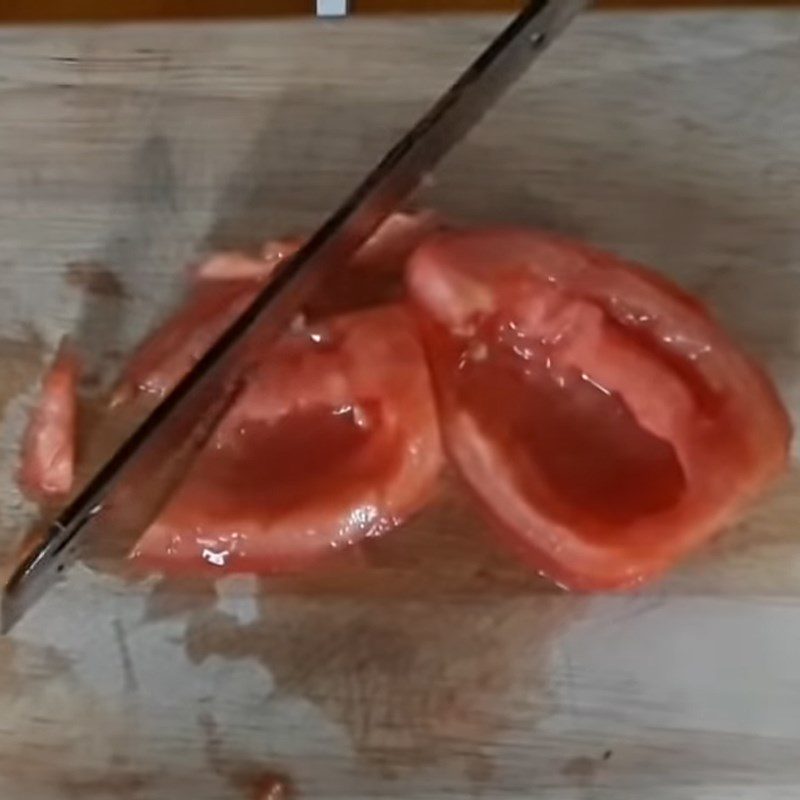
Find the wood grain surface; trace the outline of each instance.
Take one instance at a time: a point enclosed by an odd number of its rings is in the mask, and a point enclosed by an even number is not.
[[[110,20],[255,17],[314,14],[316,5],[314,0],[118,0],[112,3],[100,0],[5,0],[0,7],[0,21]],[[352,13],[460,13],[500,11],[510,11],[520,7],[520,0],[355,0],[350,4]],[[755,0],[596,0],[597,7],[608,9],[648,8],[652,9],[730,7],[756,7],[762,4]],[[768,5],[772,7],[799,5],[800,0],[770,0]]]
[[[800,477],[795,473],[741,524],[653,588],[628,596],[565,596],[527,574],[494,546],[470,504],[449,480],[441,501],[399,533],[345,558],[339,568],[304,579],[129,584],[80,568],[0,644],[0,795],[5,800],[172,800],[247,800],[270,774],[282,774],[304,800],[464,800],[792,800],[800,797],[800,542]],[[498,17],[451,20],[351,20],[346,26],[303,22],[0,28],[0,482],[3,554],[9,554],[33,518],[13,486],[17,439],[41,364],[66,332],[89,354],[93,380],[110,376],[121,355],[168,308],[184,279],[184,265],[214,247],[251,246],[267,236],[309,228],[503,23]],[[710,302],[727,325],[773,372],[796,419],[800,403],[800,12],[589,15],[582,19],[445,165],[424,200],[461,219],[525,222],[567,232],[659,267]]]

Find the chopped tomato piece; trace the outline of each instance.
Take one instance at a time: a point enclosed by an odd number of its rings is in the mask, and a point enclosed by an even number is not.
[[[442,225],[439,216],[430,209],[417,212],[398,212],[391,215],[359,250],[348,265],[351,270],[359,270],[385,277],[389,273],[401,273],[410,255],[428,235]],[[302,237],[290,237],[282,239],[267,241],[263,246],[259,258],[253,258],[241,253],[219,253],[198,265],[194,271],[195,277],[200,280],[263,279],[269,278],[278,264],[297,251],[304,241]],[[333,281],[338,282],[342,276],[338,272]]]
[[[215,254],[198,264],[193,270],[193,276],[197,281],[220,280],[226,281],[235,280],[264,280],[269,278],[279,263],[298,249],[299,242],[290,240],[269,242],[264,248],[260,258],[253,258],[243,253],[233,252],[226,252]]]
[[[441,225],[440,218],[433,211],[420,211],[412,213],[399,212],[391,215],[354,256],[345,269],[333,270],[327,277],[320,289],[306,306],[304,310],[308,318],[315,319],[383,304],[401,301],[404,297],[403,275],[408,258],[425,237]]]
[[[203,355],[254,298],[282,260],[296,250],[298,244],[287,241],[281,245],[276,244],[258,260],[241,253],[220,253],[211,256],[193,269],[194,285],[187,301],[142,343],[126,365],[112,397],[112,406],[127,402],[142,393],[149,394],[159,399],[168,393],[180,379]]]
[[[357,253],[351,267],[369,272],[383,273],[402,272],[405,268],[408,259],[426,237],[439,228],[442,224],[440,216],[434,211],[428,209],[414,212],[397,212],[391,215]]]
[[[260,258],[253,258],[241,253],[222,253],[211,256],[193,269],[194,286],[187,301],[141,344],[124,369],[112,398],[112,405],[124,403],[143,393],[162,398],[208,349],[252,300],[283,260],[294,253],[303,242],[296,237],[270,241],[264,245]],[[347,270],[337,271],[317,302],[310,304],[314,316],[363,306],[385,299],[386,272],[400,273],[409,255],[440,222],[432,211],[412,213],[396,213],[389,218],[357,253]]]
[[[59,498],[69,493],[74,481],[76,453],[77,389],[81,369],[79,360],[69,343],[63,343],[43,380],[39,400],[32,409],[22,443],[22,456],[19,480],[22,489],[30,498],[42,501]]]
[[[332,319],[321,326],[288,335],[268,353],[164,510],[139,543],[134,554],[145,567],[169,571],[202,569],[265,572],[298,569],[334,550],[393,528],[423,505],[431,495],[442,460],[434,401],[422,349],[407,311],[399,307],[386,307]]]
[[[441,412],[444,441],[453,462],[508,540],[528,563],[566,587],[586,590],[630,587],[659,574],[726,524],[785,467],[791,430],[787,414],[766,374],[736,346],[698,302],[661,277],[615,257],[552,235],[515,229],[441,233],[426,241],[412,258],[407,281],[419,318]]]
[[[126,365],[112,397],[111,406],[127,402],[143,392],[159,399],[168,393],[180,379],[203,355],[253,299],[262,285],[254,281],[211,281],[199,283],[183,306],[143,342]]]

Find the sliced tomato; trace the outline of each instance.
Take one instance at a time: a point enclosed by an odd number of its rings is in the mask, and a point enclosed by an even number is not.
[[[280,263],[299,248],[300,240],[271,241],[265,245],[260,258],[255,258],[239,252],[224,252],[215,254],[196,265],[192,271],[193,278],[198,281],[264,280],[269,278]]]
[[[298,245],[288,240],[279,246],[277,242],[261,259],[234,252],[214,254],[192,268],[193,286],[187,299],[164,323],[145,339],[125,366],[111,399],[112,407],[127,402],[143,393],[159,399],[169,392],[186,372],[193,366],[253,299],[283,259],[295,251]]]
[[[289,335],[268,352],[243,393],[193,465],[184,482],[133,553],[143,566],[167,571],[196,570],[269,572],[298,569],[340,548],[391,529],[423,505],[431,496],[442,461],[435,407],[423,353],[413,322],[403,308],[392,306],[335,318],[324,325]]]
[[[444,232],[428,240],[413,256],[407,280],[418,315],[440,407],[445,444],[455,465],[513,547],[530,565],[567,587],[585,590],[632,587],[660,573],[735,517],[785,467],[791,431],[788,417],[769,378],[731,340],[697,301],[658,275],[609,255],[552,235],[516,229]]]
[[[416,212],[397,212],[391,215],[358,251],[348,266],[349,270],[376,273],[384,277],[389,273],[402,273],[409,256],[429,234],[442,225],[439,215],[429,209]],[[304,237],[287,237],[282,239],[270,240],[263,245],[259,258],[253,258],[240,253],[222,253],[214,255],[197,266],[194,271],[195,277],[200,280],[267,279],[279,263],[298,250],[304,241]],[[339,281],[341,274],[337,273],[335,282]]]
[[[38,501],[57,499],[69,493],[74,481],[76,454],[77,389],[81,368],[80,361],[68,342],[61,345],[52,364],[44,377],[38,402],[32,409],[23,439],[21,465],[18,478],[20,486],[26,495]]]
[[[213,281],[198,284],[193,290],[186,302],[142,343],[126,365],[112,396],[112,406],[127,402],[142,393],[149,394],[159,399],[169,392],[180,379],[202,356],[253,299],[261,284],[253,281]]]
[[[367,272],[387,274],[393,272],[402,273],[410,256],[425,239],[442,225],[441,217],[429,208],[413,212],[396,212],[389,217],[358,252],[353,260],[352,267]]]
[[[303,238],[292,237],[265,243],[260,259],[233,252],[214,254],[192,269],[193,287],[185,303],[142,343],[125,367],[112,397],[112,406],[124,403],[144,393],[159,398],[169,392],[180,379],[235,319],[270,278],[279,264],[299,248]],[[311,316],[326,316],[332,312],[352,309],[386,299],[387,273],[401,273],[409,255],[427,235],[439,225],[438,217],[431,211],[393,214],[364,245],[345,270],[338,271],[310,307]]]
[[[304,309],[308,319],[317,319],[383,304],[401,301],[404,296],[403,275],[408,258],[425,237],[441,225],[440,218],[434,212],[426,210],[411,213],[399,212],[391,215],[359,250],[345,267],[331,272],[319,290]]]

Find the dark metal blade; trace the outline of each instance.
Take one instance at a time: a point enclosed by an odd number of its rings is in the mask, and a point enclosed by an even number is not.
[[[523,10],[404,137],[393,148],[311,238],[279,271],[252,303],[128,439],[50,526],[45,540],[20,563],[4,589],[0,629],[7,632],[79,555],[89,558],[124,558],[182,477],[189,462],[229,406],[246,368],[245,352],[256,334],[260,343],[277,338],[327,273],[355,253],[388,215],[398,207],[449,150],[465,135],[586,4],[586,0],[533,0]]]

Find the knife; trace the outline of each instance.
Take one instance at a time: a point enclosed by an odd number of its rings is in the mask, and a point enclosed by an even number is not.
[[[376,229],[412,193],[446,153],[459,142],[589,1],[585,0],[531,0],[408,133],[404,135],[293,257],[287,260],[251,304],[120,447],[50,525],[43,539],[22,558],[3,590],[0,631],[7,632],[80,556],[87,560],[125,557],[181,480],[189,464],[237,396],[246,379],[248,345],[256,335],[260,343],[276,339],[327,274],[354,254]]]

